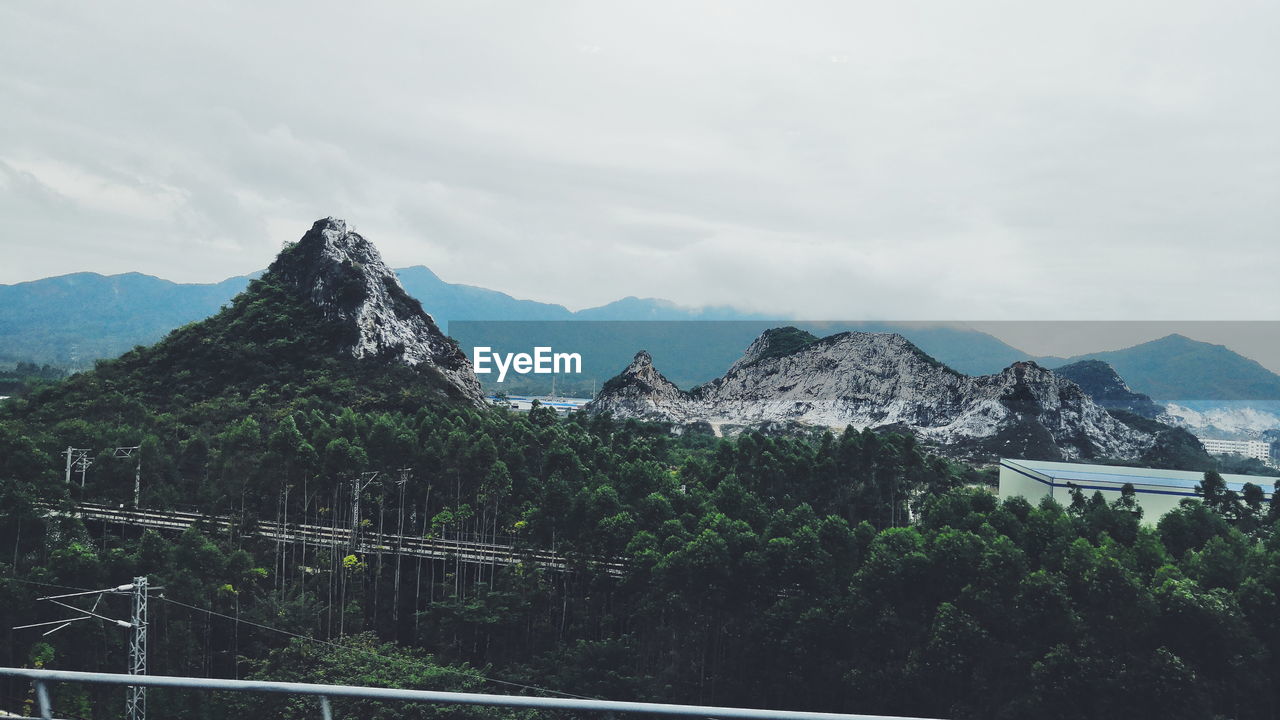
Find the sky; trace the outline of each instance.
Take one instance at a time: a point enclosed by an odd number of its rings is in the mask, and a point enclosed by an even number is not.
[[[342,216],[378,246],[391,266],[427,265],[443,278],[578,309],[633,295],[819,319],[1032,320],[1262,320],[1279,318],[1280,94],[1273,89],[1280,60],[1280,4],[1269,2],[1028,2],[883,0],[879,2],[346,2],[186,4],[124,0],[110,3],[5,3],[0,6],[0,284],[80,271],[142,272],[182,282],[210,282],[260,269],[319,217]]]

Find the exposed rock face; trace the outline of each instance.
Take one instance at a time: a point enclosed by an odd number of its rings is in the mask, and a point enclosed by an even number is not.
[[[1163,409],[1148,396],[1132,390],[1111,365],[1101,360],[1083,360],[1056,368],[1053,373],[1075,382],[1097,403],[1108,409],[1124,410],[1149,418],[1157,418]]]
[[[1155,439],[1116,420],[1075,384],[1031,362],[1016,363],[999,374],[977,377],[963,376],[929,357],[900,335],[889,333],[843,333],[810,341],[791,333],[766,332],[724,376],[685,394],[654,369],[649,353],[641,353],[621,375],[610,381],[588,408],[588,412],[607,412],[617,417],[664,421],[684,425],[705,422],[717,428],[759,427],[790,424],[837,428],[895,428],[913,431],[925,442],[971,454],[1016,452],[1050,457],[1139,456]],[[791,347],[778,352],[779,339]]]
[[[1075,383],[1031,362],[1017,362],[998,374],[973,378],[976,397],[980,406],[990,407],[993,400],[1000,408],[986,415],[997,420],[994,424],[969,425],[973,413],[965,411],[949,431],[936,436],[943,444],[963,438],[978,441],[989,438],[983,445],[989,450],[1009,455],[1023,442],[1023,452],[1037,451],[1035,437],[1045,431],[1065,458],[1094,457],[1137,458],[1155,442],[1155,435],[1136,429],[1112,416]],[[980,428],[985,427],[991,432],[984,436]]]
[[[268,270],[294,288],[344,330],[341,350],[356,358],[373,358],[400,363],[427,371],[438,371],[467,400],[479,404],[484,400],[480,385],[465,354],[442,333],[420,304],[405,292],[394,272],[386,266],[376,248],[366,238],[350,230],[344,220],[328,218],[317,221],[299,241],[282,252]]]
[[[650,354],[642,350],[636,354],[631,364],[619,375],[607,382],[602,389],[602,395],[609,394],[611,406],[616,409],[616,414],[621,417],[660,421],[682,416],[687,400],[686,394],[660,374],[653,365]]]

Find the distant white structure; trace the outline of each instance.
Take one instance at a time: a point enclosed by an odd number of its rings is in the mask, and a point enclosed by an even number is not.
[[[492,395],[487,398],[493,404],[511,409],[520,412],[526,412],[530,410],[534,401],[545,407],[549,407],[559,413],[568,413],[580,409],[589,402],[590,398],[569,398],[554,396],[505,396],[501,397]]]
[[[1175,508],[1183,498],[1198,498],[1194,488],[1203,481],[1204,474],[1200,472],[1010,459],[1001,459],[999,473],[999,495],[1001,499],[1020,495],[1034,504],[1044,497],[1051,497],[1063,505],[1069,505],[1071,489],[1077,487],[1089,497],[1097,490],[1109,503],[1119,498],[1124,484],[1132,484],[1139,504],[1143,509],[1143,523],[1154,524],[1166,513]],[[1273,491],[1280,477],[1254,476],[1223,474],[1222,478],[1230,490],[1240,493],[1245,483],[1251,483],[1260,487],[1267,502],[1271,501]]]
[[[1257,459],[1265,463],[1271,463],[1271,444],[1265,441],[1251,440],[1227,440],[1203,438],[1199,438],[1208,453],[1217,455],[1236,454]]]

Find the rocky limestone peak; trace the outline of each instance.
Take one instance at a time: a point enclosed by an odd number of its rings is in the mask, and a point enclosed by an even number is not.
[[[648,391],[654,391],[665,394],[684,394],[676,386],[663,376],[653,364],[652,356],[646,350],[641,350],[634,357],[632,361],[619,377],[614,379],[633,385],[637,385]]]
[[[998,390],[1000,401],[1014,413],[1036,414],[1049,407],[1058,407],[1068,402],[1078,406],[1087,401],[1087,395],[1074,383],[1031,361],[1017,361],[996,375],[977,378],[978,384],[985,384]]]
[[[589,412],[598,413],[607,412],[621,417],[654,420],[679,420],[688,414],[689,396],[662,375],[653,364],[652,356],[645,350],[638,351],[632,361],[624,371],[605,383],[596,399],[585,407]]]
[[[906,429],[934,446],[980,457],[1017,447],[1024,455],[1045,454],[1047,459],[1100,456],[1136,457],[1150,447],[1153,437],[1113,418],[1074,383],[1033,362],[1018,362],[996,374],[974,378],[956,372],[920,350],[902,335],[891,333],[845,332],[814,340],[787,328],[760,336],[728,373],[685,394],[657,373],[647,353],[639,354],[624,372],[608,383],[587,410],[678,424],[705,423],[722,428],[746,428],[770,425]]]
[[[394,272],[385,264],[375,246],[341,219],[329,217],[317,221],[301,239],[283,250],[268,270],[321,310],[327,318],[343,326],[341,351],[357,358],[376,358],[439,371],[467,400],[478,404],[484,400],[481,388],[464,353],[439,330],[431,316],[424,311],[420,303],[406,293]]]
[[[1029,424],[1046,433],[1065,458],[1102,456],[1109,457],[1136,457],[1151,446],[1155,437],[1131,427],[1112,416],[1073,381],[1031,361],[1019,361],[997,374],[975,378],[977,396],[994,397],[1003,412],[1005,423],[1025,427]]]
[[[647,350],[641,350],[637,352],[629,366],[624,370],[624,374],[636,374],[645,372],[653,367],[652,355]]]
[[[729,369],[727,374],[731,374],[751,365],[771,357],[777,357],[792,353],[819,339],[810,333],[792,326],[772,328],[766,330],[754,340],[741,357]]]

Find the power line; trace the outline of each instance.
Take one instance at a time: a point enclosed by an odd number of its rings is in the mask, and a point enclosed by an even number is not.
[[[174,600],[160,595],[157,599],[221,618],[326,646],[367,655],[391,662],[405,663],[403,660],[360,648],[353,647],[268,626]],[[540,687],[496,679],[446,666],[435,666],[440,669],[492,683],[533,691],[580,699],[600,699]]]
[[[92,592],[85,588],[29,580],[11,576],[3,579],[3,580],[39,586],[77,591],[86,592]]]
[[[367,650],[348,646],[280,629],[188,604],[160,595],[155,599],[246,625],[327,646],[368,655],[390,662],[405,662],[398,659]],[[446,666],[435,666],[439,669],[479,679],[491,683],[560,696],[581,699],[601,699],[596,697],[578,695],[546,688],[496,679]],[[69,590],[84,591],[84,588],[34,581],[13,577],[4,579],[21,583]]]
[[[76,622],[96,618],[130,630],[128,673],[135,676],[146,675],[147,594],[149,589],[147,576],[136,576],[132,583],[103,589],[91,590],[72,588],[73,592],[36,598],[77,613],[76,617],[48,622],[41,622],[11,627],[16,630],[46,627],[52,625],[58,626],[44,633],[46,637],[65,628]],[[95,612],[105,595],[125,593],[132,595],[132,615],[130,621],[125,621]],[[130,720],[146,720],[146,686],[134,685],[129,688],[126,703],[126,717]],[[95,595],[92,608],[88,610],[71,603],[72,599],[80,600]],[[29,584],[53,587],[60,587],[55,585],[21,580],[15,577],[10,579]],[[36,687],[42,703],[48,701],[44,696],[42,687]]]

